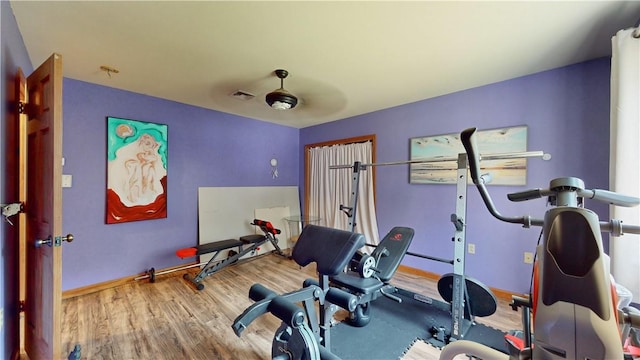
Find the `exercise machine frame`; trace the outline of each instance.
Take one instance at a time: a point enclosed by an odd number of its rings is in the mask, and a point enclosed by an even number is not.
[[[249,291],[249,298],[256,302],[234,320],[232,328],[238,337],[255,319],[269,312],[281,320],[282,324],[276,332],[272,346],[272,358],[277,359],[304,359],[308,360],[329,359],[339,359],[331,351],[331,337],[330,332],[333,316],[340,306],[350,312],[354,310],[358,301],[356,296],[340,289],[329,286],[329,277],[337,275],[345,268],[357,250],[365,244],[364,235],[347,231],[323,227],[309,224],[302,232],[292,252],[291,258],[299,265],[303,267],[315,262],[319,280],[311,279],[305,280],[302,289],[279,295],[260,284],[254,284]],[[316,301],[318,306],[318,312],[316,312]],[[301,303],[302,307],[295,304]]]
[[[352,165],[331,165],[328,169],[352,169],[352,182],[349,206],[340,205],[340,209],[348,216],[348,224],[351,231],[355,233],[360,176],[360,172],[376,166],[402,165],[422,163],[443,162],[457,161],[456,194],[456,204],[455,213],[450,216],[455,229],[453,238],[454,246],[454,259],[444,259],[407,251],[406,254],[430,260],[451,264],[453,268],[452,278],[451,311],[452,315],[451,334],[446,338],[441,332],[437,334],[438,340],[445,342],[462,339],[474,322],[474,313],[464,306],[470,303],[467,288],[467,281],[475,281],[465,276],[466,234],[466,215],[468,174],[467,153],[461,153],[456,157],[442,157],[378,163],[362,163],[357,161]],[[490,160],[541,157],[546,160],[550,159],[550,155],[540,151],[530,151],[526,152],[519,152],[483,155],[485,159]],[[372,244],[366,244],[366,246],[377,246]],[[490,292],[490,296],[495,297]]]
[[[497,211],[479,173],[481,156],[477,155],[475,135],[476,129],[470,128],[461,132],[461,139],[466,150],[469,161],[471,176],[488,210],[496,218],[507,223],[522,224],[526,228],[533,226],[543,226],[543,240],[537,250],[537,264],[530,301],[534,311],[534,340],[524,339],[532,346],[510,356],[499,353],[480,344],[466,341],[458,341],[447,345],[441,354],[440,359],[451,359],[459,354],[494,359],[530,359],[601,358],[622,359],[624,339],[619,338],[617,315],[618,311],[613,300],[610,277],[604,261],[601,232],[608,231],[614,236],[621,236],[624,232],[640,234],[640,225],[624,225],[621,221],[613,219],[608,222],[600,221],[595,213],[583,207],[583,198],[589,198],[620,206],[638,206],[640,199],[602,190],[586,190],[583,181],[576,178],[559,178],[551,181],[548,189],[535,189],[507,195],[510,201],[525,201],[548,196],[550,204],[555,206],[546,211],[544,219],[535,219],[530,216],[514,217],[504,216]],[[625,311],[619,320],[625,325],[640,326],[640,314]],[[573,252],[569,254],[569,248],[580,251],[577,262]],[[584,291],[578,295],[573,291],[576,286]],[[581,240],[585,242],[570,244]]]

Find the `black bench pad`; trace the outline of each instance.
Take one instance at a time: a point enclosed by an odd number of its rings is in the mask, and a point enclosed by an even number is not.
[[[364,245],[365,241],[364,236],[361,234],[325,227],[314,225],[307,225],[300,235],[292,252],[292,258],[301,266],[305,266],[312,262],[316,262],[317,270],[321,275],[327,275],[331,276],[336,275],[342,271],[347,265],[357,250]]]
[[[330,278],[331,282],[339,286],[344,287],[356,293],[363,294],[370,294],[375,292],[382,288],[392,278],[405,255],[414,235],[414,229],[406,227],[394,227],[382,240],[372,254],[373,257],[380,260],[376,266],[379,271],[377,277],[361,278],[359,274],[353,272],[341,273]],[[389,252],[389,256],[379,256],[379,253],[385,249]]]
[[[231,248],[236,247],[242,246],[244,243],[238,240],[232,239],[227,239],[229,240],[224,240],[210,243],[196,246],[196,255],[201,255],[209,253],[223,250]]]
[[[252,243],[258,243],[266,240],[267,239],[265,235],[261,235],[255,234],[257,235],[248,235],[240,237],[240,241],[247,244]]]
[[[373,293],[383,287],[384,283],[381,281],[373,277],[367,278],[361,278],[358,274],[354,273],[342,273],[331,278],[331,282],[348,289],[354,292],[362,294],[369,294]]]
[[[392,278],[405,255],[412,241],[414,234],[414,229],[406,227],[394,227],[383,239],[378,245],[371,255],[378,259],[378,252],[385,248],[390,254],[390,256],[381,256],[376,267],[381,271],[378,275],[379,279],[386,283]]]

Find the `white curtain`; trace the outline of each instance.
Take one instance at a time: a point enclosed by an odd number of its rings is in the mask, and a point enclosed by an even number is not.
[[[372,163],[372,143],[368,141],[363,143],[340,144],[336,145],[311,148],[309,156],[310,161],[309,198],[309,213],[320,217],[320,225],[350,231],[347,214],[340,210],[340,205],[350,206],[353,169],[329,169],[329,165],[352,165],[356,161],[363,163]],[[356,225],[355,231],[364,234],[368,243],[379,244],[379,237],[374,200],[373,177],[371,168],[360,172],[357,208],[355,221]]]
[[[610,184],[611,190],[628,195],[639,197],[640,193],[640,30],[632,29],[620,30],[612,39],[611,90],[610,151]],[[640,235],[627,234],[621,237],[615,238],[611,237],[610,246],[612,273],[616,281],[631,291],[634,296],[634,302],[638,303],[640,299]],[[623,220],[624,223],[638,225],[640,221],[640,207],[627,208],[612,206],[610,212],[612,218]]]

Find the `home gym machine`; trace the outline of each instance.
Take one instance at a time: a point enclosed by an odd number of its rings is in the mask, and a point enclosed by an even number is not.
[[[285,256],[278,244],[278,240],[275,236],[281,233],[281,229],[276,229],[269,221],[254,219],[251,225],[258,226],[265,235],[258,235],[260,234],[241,236],[239,240],[233,239],[224,240],[200,245],[177,250],[176,255],[182,259],[197,256],[213,253],[213,255],[208,261],[159,272],[156,272],[154,268],[149,269],[146,275],[135,278],[137,280],[149,278],[151,282],[155,282],[156,276],[168,273],[200,266],[201,270],[194,276],[187,274],[183,275],[184,278],[194,285],[199,290],[204,290],[204,285],[202,282],[205,278],[217,272],[227,266],[234,263],[247,254],[252,253],[258,250],[260,246],[269,241],[275,248],[274,252],[279,255]],[[227,258],[221,260],[217,257],[225,250],[229,250]]]
[[[530,330],[528,323],[524,323],[525,344],[530,345],[506,355],[494,351],[483,345],[467,341],[458,341],[445,346],[439,359],[450,359],[459,354],[494,359],[625,359],[623,348],[631,327],[640,328],[640,314],[630,309],[616,310],[615,293],[603,249],[601,232],[606,231],[617,237],[627,233],[640,234],[640,226],[623,224],[621,220],[599,221],[597,214],[584,207],[584,198],[606,202],[618,206],[638,206],[640,199],[602,190],[586,190],[582,179],[570,177],[552,179],[548,189],[534,189],[507,195],[509,200],[517,202],[546,197],[553,207],[546,211],[544,219],[537,219],[529,216],[515,217],[504,216],[497,211],[479,172],[479,161],[484,158],[477,154],[475,127],[461,132],[461,139],[468,155],[472,178],[489,212],[499,220],[510,223],[521,224],[525,227],[542,226],[542,239],[537,248],[537,260],[534,269],[532,294],[529,298],[533,313],[533,325],[534,339],[528,337]],[[622,339],[618,326],[619,321],[623,323]]]
[[[465,275],[466,227],[465,221],[466,217],[467,188],[468,184],[467,157],[464,152],[455,157],[441,157],[389,162],[373,163],[367,164],[356,161],[353,165],[331,165],[329,169],[352,169],[352,181],[349,206],[340,205],[340,209],[348,216],[348,223],[352,232],[355,231],[360,177],[361,172],[369,168],[378,166],[401,165],[442,162],[457,162],[456,193],[456,212],[450,217],[455,229],[453,238],[454,246],[454,259],[445,259],[406,251],[408,255],[453,265],[453,272],[445,274],[438,280],[438,291],[442,298],[451,305],[451,322],[450,331],[443,326],[438,326],[431,329],[431,333],[440,346],[452,341],[462,339],[474,323],[474,316],[486,317],[493,314],[497,309],[497,299],[490,289],[477,280]],[[490,160],[513,159],[535,157],[541,157],[545,160],[550,159],[550,155],[540,151],[493,154],[483,155],[485,159]],[[362,256],[358,251],[353,262],[363,264]],[[376,267],[375,260],[370,257],[365,258],[371,263],[367,267]],[[432,300],[416,295],[416,300],[428,302]],[[376,247],[373,243],[365,246]],[[358,316],[358,311],[350,317]]]
[[[315,261],[319,280],[309,279],[305,281],[302,289],[279,295],[260,284],[254,284],[249,291],[249,298],[256,302],[236,318],[232,327],[238,337],[258,317],[269,312],[283,321],[275,334],[272,344],[272,359],[282,359],[314,360],[321,359],[339,359],[331,351],[331,329],[333,316],[340,307],[352,312],[359,301],[356,296],[340,289],[329,286],[329,276],[335,276],[344,270],[355,253],[366,242],[363,235],[347,231],[312,225],[307,225],[303,230],[292,252],[291,258],[300,266],[305,266]],[[294,303],[302,303],[302,308]],[[316,313],[316,301],[319,309]]]
[[[394,227],[375,248],[371,255],[363,254],[356,256],[350,261],[349,270],[330,277],[330,284],[347,291],[357,297],[357,304],[355,310],[350,312],[347,322],[353,326],[360,327],[367,325],[371,319],[371,302],[382,296],[389,298],[401,304],[401,299],[393,294],[398,290],[389,283],[405,255],[414,235],[414,230],[406,227]]]

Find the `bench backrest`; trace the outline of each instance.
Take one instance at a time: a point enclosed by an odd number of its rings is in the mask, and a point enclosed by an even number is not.
[[[365,240],[364,235],[342,230],[314,225],[309,224],[305,227],[301,233],[292,252],[292,258],[301,266],[305,266],[312,262],[316,263],[318,272],[322,275],[334,276],[343,271],[357,250],[365,245]]]

